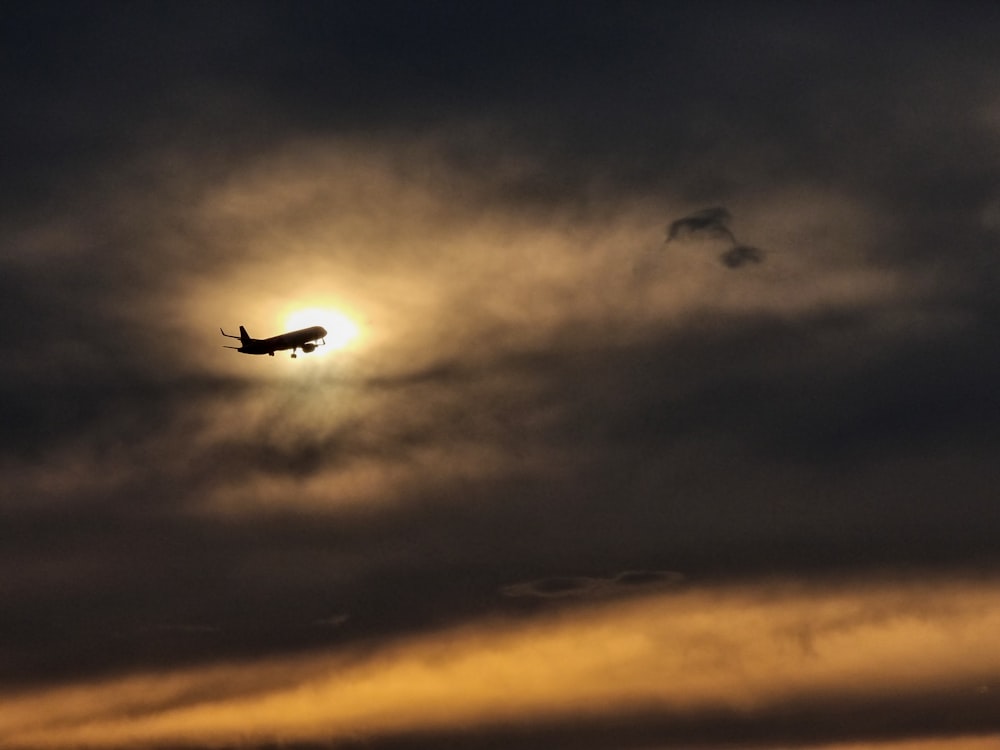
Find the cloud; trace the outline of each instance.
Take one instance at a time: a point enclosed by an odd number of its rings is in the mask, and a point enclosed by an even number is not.
[[[720,262],[728,268],[737,269],[751,263],[756,264],[763,263],[765,253],[757,247],[740,243],[728,226],[732,216],[726,208],[720,206],[706,209],[674,221],[668,226],[667,243],[693,236],[723,237],[733,245],[719,255]]]
[[[736,244],[736,240],[728,226],[732,217],[729,211],[723,207],[708,208],[674,221],[669,225],[667,233],[667,243],[692,234],[704,233],[709,236],[722,236]]]
[[[764,254],[761,250],[755,247],[747,245],[737,245],[724,252],[719,257],[722,263],[728,267],[736,269],[750,263],[757,264],[763,262]]]
[[[345,624],[350,619],[350,615],[343,613],[339,613],[316,620],[312,624],[313,627],[324,628],[337,628]]]
[[[908,740],[924,737],[951,738],[998,729],[992,685],[1000,666],[994,635],[1000,623],[1000,604],[992,581],[896,579],[805,587],[792,583],[668,589],[517,622],[481,621],[376,645],[363,654],[330,649],[294,656],[145,673],[43,689],[5,697],[0,738],[9,747],[179,745],[241,742],[252,746],[279,735],[289,742],[361,741],[372,747],[391,747],[437,736],[477,745],[503,737],[511,747],[535,747],[540,736],[570,741],[579,726],[592,727],[609,742],[628,747],[675,741],[715,748],[739,741],[791,744]]]
[[[958,736],[990,728],[992,682],[917,626],[994,643],[940,610],[854,627],[829,611],[872,612],[896,590],[865,591],[884,571],[992,570],[1000,521],[995,500],[1000,315],[990,257],[997,233],[994,125],[974,116],[996,91],[995,11],[953,14],[938,25],[840,5],[806,13],[732,9],[706,44],[697,5],[459,9],[447,3],[387,17],[383,6],[283,6],[89,10],[63,17],[25,5],[8,24],[6,143],[0,306],[6,325],[0,380],[1,723],[14,704],[36,731],[127,731],[207,745],[249,716],[262,743],[324,742],[326,736],[376,736],[385,747],[484,745],[708,745],[714,736],[771,746],[883,736]],[[247,358],[219,348],[219,324],[275,332],[295,307],[337,308],[364,325],[356,346],[324,359]],[[655,680],[672,675],[695,695],[699,673],[720,678],[699,707],[676,706]],[[801,574],[801,592],[767,597],[765,578]],[[892,649],[922,667],[939,658],[937,671],[910,684]],[[714,206],[671,222],[663,253],[664,206]],[[632,248],[658,248],[637,280],[626,267]],[[847,570],[855,597],[835,598],[827,584]],[[872,684],[857,686],[816,666],[836,663]],[[720,587],[674,584],[671,569]],[[737,603],[731,579],[760,584]],[[872,652],[871,665],[850,662],[851,647]],[[676,668],[678,653],[703,670]],[[856,30],[881,29],[877,45]],[[765,687],[786,686],[771,703]]]
[[[571,598],[588,598],[643,593],[647,594],[661,587],[676,585],[685,579],[682,574],[670,571],[626,571],[611,577],[551,577],[504,586],[501,591],[505,597],[526,597],[546,599]]]
[[[18,355],[7,361],[3,427],[4,590],[13,592],[9,679],[44,681],[160,663],[287,653],[332,637],[353,643],[464,620],[485,598],[489,608],[532,608],[493,594],[506,585],[563,570],[725,571],[712,545],[724,544],[744,572],[858,564],[911,563],[934,553],[958,564],[990,549],[983,522],[958,533],[945,515],[983,519],[975,484],[988,476],[988,451],[970,451],[961,462],[905,460],[888,469],[834,471],[845,456],[878,457],[951,424],[959,436],[986,413],[972,404],[952,410],[941,393],[986,394],[995,367],[966,368],[974,349],[956,349],[952,370],[928,369],[939,346],[924,324],[882,329],[884,318],[923,303],[904,270],[866,266],[862,255],[877,238],[863,202],[831,190],[764,193],[739,218],[769,243],[802,247],[735,283],[684,258],[636,289],[621,262],[623,249],[653,242],[662,200],[606,195],[593,213],[573,202],[526,211],[501,199],[509,185],[453,168],[436,140],[420,145],[329,137],[301,140],[227,164],[224,175],[206,176],[175,165],[177,180],[193,189],[163,196],[167,219],[150,223],[139,207],[157,204],[157,183],[141,201],[109,189],[87,220],[72,214],[46,250],[82,253],[72,264],[47,266],[29,252],[11,286],[21,290],[9,307],[29,323],[12,329]],[[274,322],[299,294],[345,305],[373,321],[355,349],[324,360],[254,360],[219,348],[218,323],[239,315]],[[227,638],[146,638],[150,627],[162,622],[218,623]],[[563,581],[568,601],[621,593],[629,588],[610,575]],[[921,477],[921,501],[890,492],[878,511],[863,502],[869,481],[885,487],[893,477]],[[971,493],[943,508],[931,499],[961,473]],[[344,607],[353,615],[341,628],[301,628]],[[906,362],[907,388],[899,389],[897,355],[911,341],[925,342]],[[915,432],[910,400],[939,405]],[[132,288],[121,308],[100,290]],[[118,217],[101,245],[101,210]],[[42,335],[70,317],[69,337]],[[559,580],[521,592],[558,594]],[[73,294],[89,264],[101,271]],[[893,547],[901,517],[912,533]],[[132,265],[99,264],[129,252]],[[521,530],[544,529],[545,546]],[[609,530],[609,513],[626,521]]]

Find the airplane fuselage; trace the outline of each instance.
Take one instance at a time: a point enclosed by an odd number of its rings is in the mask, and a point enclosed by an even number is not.
[[[241,353],[273,356],[276,351],[293,350],[292,357],[296,356],[295,351],[300,348],[307,353],[311,352],[315,349],[317,341],[324,340],[328,330],[321,326],[314,326],[282,334],[264,339],[255,339],[249,336],[244,327],[240,325],[240,337],[227,334],[222,331],[223,335],[232,338],[238,338],[242,345],[238,347],[230,347]]]

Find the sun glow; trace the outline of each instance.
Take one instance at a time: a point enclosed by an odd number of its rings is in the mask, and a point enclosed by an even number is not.
[[[344,349],[359,335],[359,327],[353,320],[338,310],[327,308],[311,307],[291,312],[285,317],[284,331],[291,331],[317,325],[324,327],[327,331],[326,342],[326,347],[321,346],[316,349],[316,353]]]

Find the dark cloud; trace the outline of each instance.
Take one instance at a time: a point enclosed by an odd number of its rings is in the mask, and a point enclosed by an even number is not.
[[[667,233],[667,243],[690,234],[704,233],[710,236],[720,236],[728,239],[736,245],[736,240],[728,226],[732,218],[728,210],[723,207],[715,207],[702,210],[690,215],[674,221],[669,225]]]
[[[758,264],[764,261],[764,252],[756,247],[740,243],[728,226],[733,217],[725,207],[712,207],[674,221],[668,226],[666,243],[692,236],[715,237],[722,238],[731,243],[731,247],[720,254],[719,259],[722,264],[732,269],[737,269],[749,264]]]
[[[749,263],[758,264],[763,262],[764,254],[762,250],[753,246],[737,244],[719,256],[722,263],[730,268],[739,268]]]
[[[529,750],[557,747],[599,750],[612,747],[641,749],[666,743],[709,748],[732,746],[809,748],[863,742],[886,743],[911,741],[915,736],[932,737],[945,748],[951,740],[959,743],[972,737],[988,738],[1000,725],[993,713],[995,699],[969,685],[864,701],[833,695],[807,696],[775,710],[704,710],[688,714],[646,710],[640,705],[610,717],[585,716],[569,721],[535,722],[528,720],[463,731],[418,733],[413,735],[367,737],[345,747],[371,747],[380,750],[418,750],[443,746],[471,749],[489,747],[498,742],[505,747]],[[303,750],[318,746],[303,745]]]
[[[553,577],[507,585],[501,589],[502,594],[509,597],[562,598],[585,598],[622,595],[628,593],[647,593],[665,586],[673,586],[683,580],[684,576],[673,571],[626,571],[610,577]]]
[[[327,643],[327,632],[339,642],[409,632],[493,610],[495,591],[535,598],[576,598],[650,592],[674,580],[666,565],[698,578],[927,564],[961,567],[991,557],[996,524],[991,481],[996,419],[984,401],[997,368],[972,372],[962,364],[977,356],[979,334],[971,331],[944,359],[935,341],[887,351],[867,315],[810,322],[724,318],[678,334],[662,334],[629,346],[594,342],[583,350],[567,342],[496,359],[456,380],[450,368],[424,369],[408,388],[373,386],[388,401],[366,420],[324,424],[315,417],[316,394],[309,391],[290,397],[256,385],[223,390],[204,402],[185,389],[149,389],[141,402],[152,423],[111,442],[134,405],[101,397],[112,409],[75,429],[108,442],[96,465],[107,473],[121,456],[130,473],[123,483],[88,490],[67,480],[72,508],[10,510],[2,527],[8,582],[26,581],[6,597],[17,614],[6,624],[17,652],[8,659],[8,680],[124,668],[145,648],[144,664],[177,663],[215,656],[294,651]],[[378,495],[359,505],[338,505],[349,484],[303,504],[306,480],[337,475],[369,460],[387,471],[407,470],[403,504],[385,507]],[[234,523],[173,517],[221,488],[251,502],[257,480],[279,478],[278,503]],[[418,457],[427,446],[442,446],[454,456],[471,443],[501,448],[513,461],[503,477],[445,474],[437,463],[421,469]],[[180,411],[185,401],[222,419],[246,420],[243,411],[259,400],[268,405],[265,420],[217,443],[177,448],[201,430]],[[567,560],[595,561],[634,571],[617,575],[537,579],[537,571],[565,569]],[[149,636],[159,622],[216,624],[226,635],[221,639]],[[340,627],[303,634],[303,627],[343,608],[352,617]],[[79,587],[54,599],[36,596],[39,589],[56,591],[73,579]],[[940,452],[933,446],[946,434],[955,451]],[[842,359],[840,340],[860,358]],[[43,471],[66,472],[56,459]],[[517,382],[518,398],[504,390]],[[335,380],[318,388],[344,388]]]
[[[0,287],[5,336],[0,378],[0,586],[0,687],[8,694],[122,674],[289,657],[334,647],[361,652],[420,634],[496,618],[532,620],[564,599],[575,617],[670,590],[679,580],[742,581],[794,575],[801,584],[886,571],[988,573],[996,569],[997,340],[996,205],[996,8],[976,5],[815,9],[715,4],[709,33],[702,6],[345,3],[339,5],[225,4],[72,9],[49,3],[11,10],[1,33],[5,52]],[[614,746],[825,743],[994,731],[988,697],[920,686],[896,700],[825,694],[757,713],[684,716],[630,709],[604,720],[583,715],[369,739],[376,746]],[[218,325],[279,326],[279,309],[316,290],[362,309],[372,347],[326,359],[220,358]],[[707,206],[670,223],[659,272],[629,286],[621,254],[656,243],[664,206]],[[683,260],[685,244],[702,245],[726,267],[761,273],[708,273]]]

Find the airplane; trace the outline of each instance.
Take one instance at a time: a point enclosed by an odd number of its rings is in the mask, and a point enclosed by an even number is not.
[[[312,353],[315,349],[318,341],[325,345],[326,329],[321,326],[314,326],[264,339],[255,339],[249,336],[245,327],[240,325],[240,336],[228,334],[220,327],[220,331],[223,336],[240,340],[243,346],[237,347],[224,345],[224,348],[230,348],[242,353],[274,356],[275,351],[292,349],[291,358],[297,358],[296,350],[300,348],[306,353]]]

